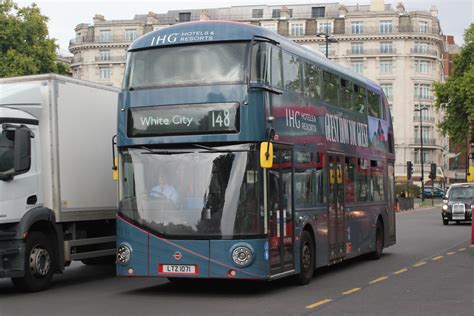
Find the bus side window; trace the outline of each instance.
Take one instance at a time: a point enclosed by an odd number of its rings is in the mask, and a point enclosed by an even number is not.
[[[257,43],[253,46],[252,53],[252,60],[251,79],[251,83],[269,84],[270,80],[269,62],[271,54],[270,46],[266,43]]]
[[[285,89],[291,91],[299,93],[303,92],[302,91],[301,68],[301,64],[299,60],[294,56],[287,53],[283,52],[283,62]]]
[[[316,66],[305,61],[304,66],[304,78],[305,76],[304,83],[305,90],[304,92],[305,96],[310,97],[316,99],[320,99],[321,95],[320,94],[321,89],[320,76],[320,69]]]
[[[353,86],[352,82],[349,81],[341,78],[340,83],[341,83],[340,90],[340,95],[341,97],[340,102],[341,106],[345,108],[350,109],[352,105]]]
[[[346,160],[345,167],[344,177],[345,189],[345,198],[346,202],[355,202],[356,200],[356,171],[357,167],[355,158],[350,157],[346,157],[345,160]]]
[[[359,113],[364,114],[366,113],[366,89],[361,87],[358,85],[354,84],[354,96],[352,100],[352,110]]]
[[[271,53],[271,85],[278,88],[282,89],[283,87],[282,70],[282,56],[281,49],[280,49],[276,47],[272,46]]]
[[[369,108],[369,115],[373,117],[380,118],[381,118],[381,108],[380,95],[377,94],[371,91],[369,91],[368,96],[369,105],[368,110]]]
[[[323,75],[323,99],[327,102],[334,106],[338,106],[339,103],[338,98],[339,82],[338,77],[324,70]]]

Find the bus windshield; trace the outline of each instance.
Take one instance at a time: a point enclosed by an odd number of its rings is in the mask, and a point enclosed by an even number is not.
[[[263,234],[263,216],[259,188],[260,177],[257,167],[258,160],[255,150],[249,145],[238,145],[226,147],[220,147],[215,150],[192,149],[175,153],[155,151],[144,149],[129,149],[122,152],[123,174],[121,182],[121,191],[120,212],[122,216],[153,232],[169,236],[207,238],[238,238]]]
[[[136,89],[153,88],[171,86],[194,85],[226,84],[240,82],[244,82],[245,66],[245,57],[248,44],[240,42],[235,43],[176,46],[164,48],[143,50],[131,53],[127,72],[128,82],[127,89]]]

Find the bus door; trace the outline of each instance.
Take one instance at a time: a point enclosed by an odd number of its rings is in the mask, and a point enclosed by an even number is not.
[[[294,269],[294,247],[293,224],[292,187],[292,149],[288,147],[283,147],[275,144],[273,166],[271,169],[267,169],[267,195],[268,201],[267,205],[268,211],[269,243],[270,265],[271,275],[280,274]]]
[[[343,171],[344,157],[340,155],[329,154],[328,161],[329,194],[328,203],[329,208],[328,213],[328,229],[329,251],[329,260],[332,261],[344,258],[345,252],[344,244],[345,246],[345,218],[343,176]]]

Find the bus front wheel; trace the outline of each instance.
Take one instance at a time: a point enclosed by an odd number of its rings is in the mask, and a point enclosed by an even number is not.
[[[308,284],[311,280],[313,275],[315,263],[315,253],[314,242],[311,235],[308,231],[303,231],[300,246],[300,273],[296,277],[296,283],[300,285],[304,285]]]

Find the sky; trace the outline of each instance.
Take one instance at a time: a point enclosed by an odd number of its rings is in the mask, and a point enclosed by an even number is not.
[[[96,14],[104,15],[107,20],[133,19],[135,14],[145,14],[151,11],[157,13],[165,13],[170,10],[213,8],[248,5],[260,5],[264,4],[271,5],[299,4],[336,3],[351,5],[357,4],[364,5],[370,4],[370,0],[317,0],[313,1],[307,0],[221,0],[217,1],[203,0],[138,0],[134,1],[130,0],[39,0],[32,1],[19,0],[13,0],[21,6],[25,6],[34,2],[40,7],[42,14],[48,16],[50,20],[48,22],[50,37],[55,38],[62,51],[68,52],[69,41],[75,37],[74,27],[81,23],[93,24],[92,18]],[[429,11],[432,4],[437,6],[443,34],[448,35],[454,35],[456,44],[462,45],[464,31],[474,20],[474,0],[385,0],[386,4],[390,3],[394,9],[398,3],[402,1],[407,11]]]

